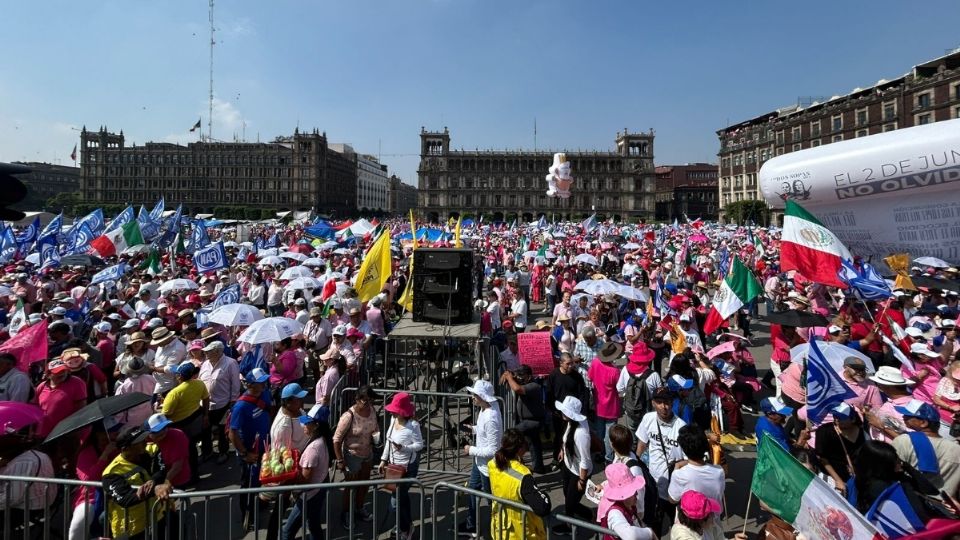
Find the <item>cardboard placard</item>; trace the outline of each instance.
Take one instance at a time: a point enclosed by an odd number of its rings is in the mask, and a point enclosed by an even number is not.
[[[541,376],[550,374],[553,370],[554,366],[551,343],[551,337],[549,332],[537,332],[521,333],[517,335],[518,343],[518,348],[520,363],[528,366],[532,369],[534,376]]]

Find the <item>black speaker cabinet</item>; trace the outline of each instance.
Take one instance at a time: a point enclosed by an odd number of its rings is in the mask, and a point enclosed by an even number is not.
[[[462,324],[471,323],[473,319],[473,308],[472,304],[474,251],[469,249],[431,248],[420,248],[414,251],[413,281],[414,293],[413,320],[417,322],[429,322],[441,324]]]

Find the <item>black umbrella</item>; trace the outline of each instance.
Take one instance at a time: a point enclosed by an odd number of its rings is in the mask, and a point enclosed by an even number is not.
[[[70,255],[63,257],[60,261],[61,266],[81,266],[85,267],[90,266],[102,266],[105,264],[103,260],[95,256],[84,254],[76,254],[74,255]]]
[[[102,420],[106,417],[112,416],[136,406],[150,401],[152,397],[142,393],[133,393],[106,397],[97,400],[81,409],[58,423],[44,441],[49,442],[62,436]]]
[[[950,280],[935,278],[924,276],[911,276],[911,280],[915,286],[928,288],[929,289],[935,289],[960,292],[960,282],[954,280]]]
[[[768,322],[786,326],[801,327],[806,327],[827,326],[829,323],[825,317],[816,313],[796,310],[790,310],[770,313],[766,318]]]

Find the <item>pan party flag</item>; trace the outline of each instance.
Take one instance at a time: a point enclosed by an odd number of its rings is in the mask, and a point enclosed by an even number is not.
[[[379,293],[391,274],[392,270],[392,262],[390,248],[390,231],[384,231],[366,253],[357,276],[355,286],[360,302],[367,302]]]

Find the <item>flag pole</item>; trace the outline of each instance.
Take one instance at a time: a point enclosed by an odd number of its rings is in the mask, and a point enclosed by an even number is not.
[[[742,529],[742,534],[746,534],[748,523],[749,515],[752,499],[752,491],[748,489],[748,499],[744,516],[744,521]]]

